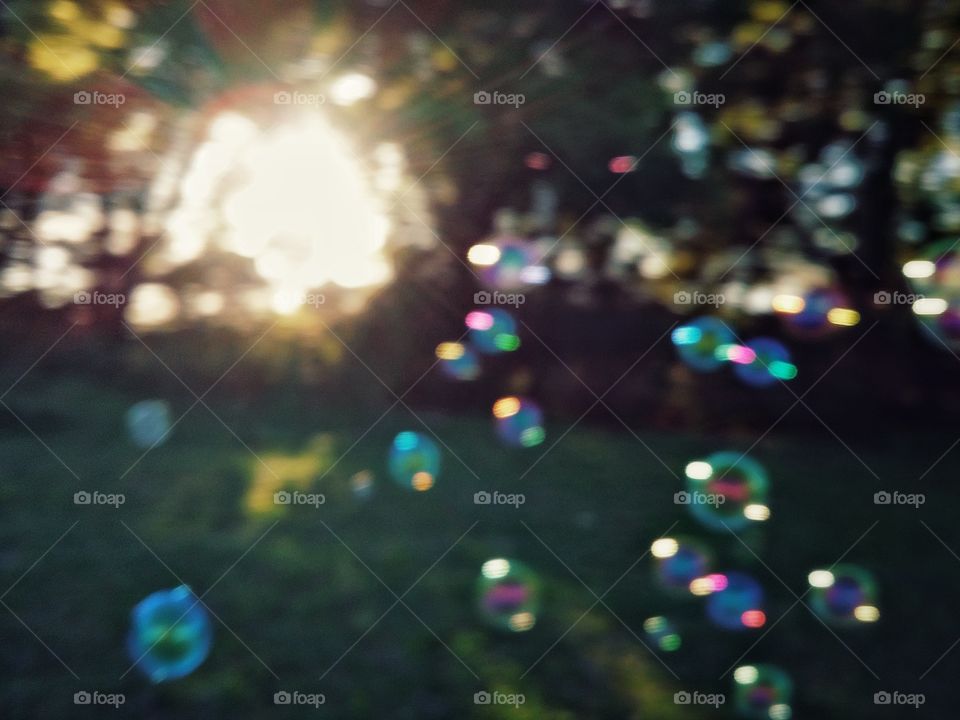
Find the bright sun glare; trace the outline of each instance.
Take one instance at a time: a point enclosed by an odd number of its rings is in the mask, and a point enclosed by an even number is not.
[[[269,288],[273,312],[292,313],[304,303],[307,292],[332,283],[343,288],[363,288],[382,284],[391,278],[391,269],[384,252],[390,223],[380,194],[374,188],[360,160],[353,155],[341,134],[314,109],[264,129],[238,112],[225,112],[213,119],[206,139],[193,153],[179,188],[179,202],[166,221],[167,258],[175,264],[187,263],[197,258],[212,245],[252,260],[257,274]]]

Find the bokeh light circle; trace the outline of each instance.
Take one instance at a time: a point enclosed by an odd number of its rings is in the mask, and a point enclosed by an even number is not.
[[[650,644],[658,648],[664,652],[674,652],[679,649],[682,643],[682,639],[674,623],[667,618],[662,616],[656,616],[648,618],[644,621],[643,626],[644,633]]]
[[[168,438],[171,427],[171,419],[172,413],[169,403],[163,400],[145,400],[135,404],[128,409],[125,420],[129,437],[136,446],[143,449],[151,448],[164,443]]]
[[[459,342],[445,342],[438,345],[435,352],[442,372],[450,379],[461,381],[470,381],[476,379],[481,373],[480,359],[476,351],[469,346]]]
[[[651,545],[651,553],[654,558],[656,576],[660,585],[667,590],[685,593],[689,589],[691,582],[708,574],[713,567],[713,555],[705,544],[697,540],[684,537],[660,538]]]
[[[493,308],[485,310],[476,310],[469,313],[465,319],[465,324],[469,331],[470,341],[475,349],[484,354],[497,354],[516,350],[520,344],[520,340],[517,334],[517,323],[513,316],[507,311],[497,308]]]
[[[734,364],[734,372],[741,381],[750,386],[759,388],[771,386],[780,382],[793,379],[797,373],[796,367],[792,364],[789,350],[779,341],[772,338],[762,337],[750,340],[743,346],[736,346],[731,351],[731,360]]]

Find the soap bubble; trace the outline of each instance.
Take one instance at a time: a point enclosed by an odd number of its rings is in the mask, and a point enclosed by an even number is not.
[[[768,520],[770,513],[768,503],[769,480],[766,472],[761,464],[749,456],[733,451],[722,451],[711,455],[703,460],[694,460],[686,465],[687,493],[678,495],[680,501],[688,505],[692,515],[705,526],[714,530],[741,530],[752,523]]]
[[[350,487],[354,497],[360,500],[367,500],[372,496],[375,486],[375,478],[372,472],[368,470],[363,470],[354,474],[350,479]]]
[[[442,372],[448,377],[455,380],[468,381],[476,379],[479,375],[481,370],[479,357],[475,351],[468,346],[458,342],[443,342],[436,349],[436,353]]]
[[[879,611],[877,607],[877,586],[872,574],[865,569],[855,565],[837,565],[832,568],[813,570],[808,577],[810,588],[810,606],[817,615],[827,622],[837,625],[852,625],[876,622],[879,618]]]
[[[212,628],[208,613],[191,590],[185,585],[173,589],[158,591],[148,596],[134,607],[132,614],[132,622],[127,641],[128,653],[136,665],[155,683],[180,678],[190,674],[205,660],[210,651],[212,643]]]
[[[515,632],[522,632],[531,629],[535,623],[540,609],[540,582],[535,573],[519,561],[502,558],[494,558],[483,563],[478,584],[478,607],[481,615],[486,622],[494,627]]]
[[[472,311],[466,316],[465,323],[469,329],[471,342],[478,351],[484,354],[494,354],[516,350],[520,346],[520,341],[517,335],[517,324],[512,315],[505,310],[494,308],[493,309]]]
[[[527,398],[510,396],[501,398],[494,403],[492,412],[495,419],[497,434],[505,444],[515,447],[533,447],[542,443],[545,439],[545,430],[543,426],[543,413],[539,406],[533,401]]]
[[[437,444],[430,438],[423,434],[411,431],[400,432],[394,439],[389,452],[388,463],[391,476],[395,482],[405,488],[422,492],[432,488],[440,471],[441,457]]]
[[[738,715],[749,720],[788,720],[793,715],[791,706],[793,689],[793,684],[786,672],[774,665],[742,665],[734,670],[734,693],[733,704]]]
[[[477,268],[479,277],[484,285],[492,289],[508,292],[521,290],[530,285],[543,284],[545,268],[540,261],[539,254],[530,242],[521,238],[509,235],[503,235],[473,246],[468,251],[468,261]]]
[[[707,600],[707,615],[711,622],[722,629],[731,630],[755,629],[763,626],[767,620],[763,611],[764,595],[762,587],[753,577],[741,572],[731,572],[723,575],[725,582],[718,583],[719,589],[711,593]]]
[[[643,628],[645,635],[652,645],[657,647],[664,652],[674,652],[680,648],[682,641],[680,636],[672,622],[666,618],[661,616],[655,616],[644,621]]]
[[[690,538],[676,537],[678,538],[660,538],[651,545],[651,553],[655,559],[656,575],[661,585],[668,590],[688,591],[692,581],[708,574],[712,568],[713,560],[712,554],[705,544]]]
[[[671,338],[683,362],[695,370],[702,372],[713,372],[724,364],[726,358],[718,355],[718,349],[732,345],[735,341],[735,335],[724,322],[715,317],[701,317],[679,326],[673,330]]]
[[[126,424],[129,435],[134,444],[143,449],[151,448],[166,442],[171,428],[171,409],[169,403],[163,400],[145,400],[137,403],[129,408],[126,414]]]

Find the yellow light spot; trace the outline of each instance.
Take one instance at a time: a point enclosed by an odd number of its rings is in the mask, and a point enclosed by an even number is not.
[[[517,414],[520,409],[520,400],[516,397],[506,397],[496,401],[493,407],[493,415],[498,419],[503,419],[511,417]]]
[[[534,615],[529,612],[521,612],[511,616],[508,622],[510,628],[517,632],[522,632],[531,629],[534,625],[536,620]]]
[[[429,473],[421,470],[413,475],[411,482],[413,489],[420,492],[426,491],[432,488],[434,484],[434,477]]]
[[[808,574],[808,582],[811,587],[820,588],[828,588],[834,585],[835,579],[833,573],[828,570],[815,570]]]
[[[855,608],[854,613],[855,618],[861,622],[870,623],[878,621],[880,617],[880,613],[877,607],[866,605],[862,605]]]
[[[771,705],[768,712],[769,718],[772,720],[789,720],[792,716],[792,710],[789,705],[782,703],[776,703],[778,704]]]
[[[749,520],[761,522],[768,520],[771,514],[768,506],[761,504],[750,504],[745,507],[743,511],[744,516]]]
[[[935,273],[936,267],[934,263],[930,261],[920,260],[915,260],[905,263],[902,269],[904,276],[908,278],[918,279],[930,277]]]
[[[69,0],[58,0],[51,4],[48,11],[51,18],[67,23],[77,20],[81,14],[80,8],[76,3]]]
[[[759,676],[759,672],[755,666],[743,666],[738,668],[734,672],[734,680],[739,684],[747,685],[756,682]]]
[[[714,590],[714,585],[713,580],[708,577],[695,578],[690,584],[689,587],[691,594],[700,597],[710,595]]]
[[[484,577],[490,579],[499,579],[505,577],[510,571],[510,564],[508,560],[501,558],[497,558],[486,561],[483,565],[481,571]]]
[[[947,310],[948,304],[946,300],[939,298],[922,298],[915,301],[912,307],[914,314],[922,316],[934,316],[942,314]]]
[[[791,295],[778,295],[773,298],[772,305],[774,311],[787,314],[797,314],[803,311],[805,307],[805,301],[802,297]]]
[[[685,473],[688,478],[695,480],[707,480],[713,475],[713,468],[709,463],[702,461],[693,461],[688,464],[685,469]]]
[[[460,343],[446,342],[438,345],[436,349],[436,357],[443,360],[456,360],[462,358],[465,351],[464,346]]]
[[[478,244],[471,247],[468,252],[467,257],[468,261],[475,265],[482,266],[490,266],[496,263],[500,259],[501,251],[495,246],[487,244]]]
[[[679,546],[678,542],[674,539],[670,538],[662,538],[653,542],[651,546],[651,552],[654,557],[662,559],[673,557],[678,552]]]
[[[827,320],[832,324],[840,326],[851,327],[857,325],[860,321],[861,317],[858,311],[845,308],[833,308],[827,312]]]

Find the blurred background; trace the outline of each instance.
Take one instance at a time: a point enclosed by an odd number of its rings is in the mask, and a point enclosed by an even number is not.
[[[535,718],[814,718],[949,717],[956,712],[951,679],[960,668],[960,627],[951,606],[960,589],[960,534],[955,526],[960,350],[960,4],[951,0],[725,0],[546,0],[536,3],[442,0],[0,0],[0,375],[0,660],[4,718],[130,717]]]

